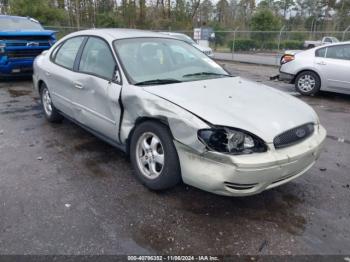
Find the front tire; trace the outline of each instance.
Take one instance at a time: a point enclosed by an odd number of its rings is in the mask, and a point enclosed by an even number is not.
[[[174,145],[172,136],[169,129],[164,125],[155,121],[148,121],[142,123],[136,127],[131,139],[130,150],[130,158],[135,173],[138,179],[148,188],[154,190],[164,190],[173,187],[181,181],[181,174],[179,161],[176,149]]]
[[[321,85],[321,81],[320,78],[315,72],[311,71],[304,71],[297,75],[295,82],[295,87],[297,91],[303,95],[313,95],[317,93],[320,89]]]
[[[42,107],[43,105],[43,110],[46,118],[49,122],[53,122],[58,123],[56,122],[61,122],[63,118],[62,115],[60,115],[58,111],[54,106],[52,102],[50,93],[46,85],[47,84],[42,83],[41,86],[40,92]]]

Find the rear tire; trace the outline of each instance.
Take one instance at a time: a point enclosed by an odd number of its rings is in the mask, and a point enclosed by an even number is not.
[[[308,96],[316,94],[320,89],[321,85],[321,81],[320,78],[315,72],[311,71],[303,71],[297,75],[295,82],[295,87],[297,91],[303,95],[308,95]]]
[[[164,125],[155,121],[148,121],[142,123],[136,127],[131,139],[130,150],[130,157],[137,179],[148,188],[154,190],[163,190],[176,186],[181,180],[181,174],[179,161],[177,151],[173,142],[173,139],[169,129]]]
[[[52,102],[50,93],[45,83],[42,83],[40,87],[40,91],[41,101],[43,108],[44,113],[46,118],[49,122],[52,122],[57,123],[62,121],[63,120],[63,116],[59,114],[58,110],[55,108]]]

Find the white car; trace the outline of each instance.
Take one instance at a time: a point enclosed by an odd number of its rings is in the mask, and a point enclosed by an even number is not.
[[[252,195],[288,182],[300,176],[312,167],[319,156],[326,133],[313,109],[297,98],[272,88],[228,74],[222,67],[190,44],[163,34],[138,30],[116,29],[100,29],[75,32],[61,39],[53,47],[35,59],[33,80],[35,89],[39,92],[47,121],[59,122],[63,116],[71,120],[112,145],[129,154],[136,177],[147,187],[154,190],[163,190],[182,182],[218,194],[233,196]]]
[[[214,55],[213,50],[209,47],[205,47],[198,44],[191,38],[185,34],[181,33],[169,32],[161,32],[161,33],[172,36],[175,38],[182,40],[186,42],[187,42],[195,47],[201,51],[208,56],[212,58],[214,57]]]
[[[336,37],[332,37],[327,36],[322,38],[322,40],[318,41],[316,41],[308,40],[304,42],[304,48],[312,48],[323,45],[335,43],[338,43],[339,41]]]
[[[323,46],[296,53],[287,53],[281,58],[281,62],[279,79],[283,81],[287,81],[294,84],[297,91],[304,95],[314,95],[320,90],[345,93],[350,95],[350,42],[342,42],[339,43]]]

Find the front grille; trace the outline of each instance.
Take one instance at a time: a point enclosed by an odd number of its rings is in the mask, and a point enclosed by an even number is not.
[[[300,142],[312,135],[314,131],[314,124],[312,123],[309,123],[302,125],[289,130],[284,132],[281,134],[275,137],[273,141],[276,149],[286,147]]]
[[[47,47],[45,46],[49,47],[51,46],[49,41],[41,41],[31,42],[21,41],[17,41],[15,42],[6,42],[6,46],[12,46],[17,47],[22,46],[20,47],[25,47],[29,45],[30,46],[42,46]]]
[[[47,40],[51,38],[48,36],[25,36],[17,35],[19,36],[13,35],[15,36],[0,36],[0,40],[5,41],[14,40],[27,41],[25,42],[32,41],[37,41],[44,40],[49,41]]]
[[[7,56],[11,59],[16,59],[29,58],[33,58],[39,55],[44,50],[40,49],[31,49],[27,50],[23,50],[9,51],[7,52]]]

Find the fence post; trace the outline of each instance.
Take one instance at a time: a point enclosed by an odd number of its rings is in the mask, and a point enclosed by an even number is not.
[[[346,32],[349,31],[350,27],[350,24],[343,32],[342,37],[342,41],[344,41]]]
[[[276,58],[276,63],[278,63],[279,54],[280,50],[281,37],[282,33],[285,28],[285,24],[284,27],[283,25],[279,32],[278,43],[277,53]]]
[[[235,40],[236,36],[236,32],[239,28],[238,26],[234,31],[233,39],[232,46],[232,61],[234,57]]]

